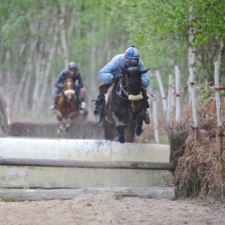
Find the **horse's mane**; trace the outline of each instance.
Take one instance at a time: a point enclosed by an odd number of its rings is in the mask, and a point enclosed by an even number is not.
[[[65,79],[64,82],[72,81],[74,80],[70,77],[69,77]]]
[[[137,61],[134,59],[124,58],[123,62],[122,63],[122,67],[126,69],[127,69],[131,67],[137,67]]]

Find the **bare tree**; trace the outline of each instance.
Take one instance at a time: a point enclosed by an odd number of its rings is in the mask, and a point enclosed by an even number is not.
[[[41,113],[43,110],[45,106],[47,93],[49,84],[49,79],[51,68],[52,62],[54,59],[54,55],[55,55],[58,38],[58,32],[57,19],[54,15],[54,17],[52,20],[51,27],[54,28],[54,32],[53,41],[51,45],[49,45],[49,50],[48,58],[45,71],[44,80],[42,89],[40,97],[40,102],[39,106],[37,110],[37,118],[39,118]]]
[[[63,4],[62,3],[59,10],[60,12],[60,18],[59,23],[60,27],[61,41],[63,52],[64,64],[65,68],[68,66],[69,62],[69,56],[68,47],[66,39],[66,33],[65,24],[65,20],[66,6]]]
[[[195,37],[195,28],[191,26],[189,28],[189,40],[188,57],[188,65],[189,69],[190,67],[194,69],[192,70],[195,70],[196,59],[195,54],[195,47],[194,49],[193,44]],[[189,7],[189,18],[190,22],[194,21],[195,17],[194,15],[194,11],[193,7]],[[191,94],[190,89],[188,89],[189,97],[189,105],[191,105]]]

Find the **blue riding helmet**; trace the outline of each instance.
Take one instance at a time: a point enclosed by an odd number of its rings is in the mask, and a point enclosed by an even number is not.
[[[138,59],[139,59],[140,55],[138,50],[136,49],[134,44],[132,45],[130,45],[132,46],[128,48],[125,52],[125,57],[129,58]]]

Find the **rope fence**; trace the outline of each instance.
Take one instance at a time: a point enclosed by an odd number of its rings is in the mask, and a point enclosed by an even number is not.
[[[149,95],[149,99],[151,100],[153,107],[153,116],[155,135],[155,141],[159,144],[158,128],[157,104],[163,106],[164,111],[166,111],[166,117],[168,122],[170,120],[171,106],[171,96],[174,96],[176,99],[176,112],[175,119],[177,122],[180,118],[181,113],[180,104],[180,95],[190,88],[191,96],[192,109],[193,119],[194,125],[189,127],[195,132],[195,139],[198,143],[198,133],[201,132],[201,133],[216,137],[218,138],[218,146],[220,159],[223,149],[223,137],[225,137],[225,133],[222,132],[222,125],[221,116],[220,101],[219,92],[225,90],[225,87],[219,87],[219,62],[215,62],[215,70],[214,74],[215,82],[215,86],[200,86],[195,85],[193,68],[189,68],[189,74],[190,76],[188,80],[190,81],[187,86],[182,89],[180,87],[180,71],[178,66],[175,66],[175,86],[172,85],[172,75],[169,75],[169,83],[166,88],[166,94],[165,92],[162,83],[160,72],[156,70],[156,75],[159,85],[161,96],[162,102],[158,101],[153,95]],[[217,110],[217,132],[213,133],[198,127],[198,120],[197,115],[196,100],[195,91],[196,89],[201,90],[210,90],[215,91],[215,95]],[[172,91],[173,88],[176,91]]]

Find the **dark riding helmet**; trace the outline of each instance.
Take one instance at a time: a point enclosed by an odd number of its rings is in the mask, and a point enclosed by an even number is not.
[[[74,62],[70,62],[68,66],[68,69],[73,71],[78,70],[78,67],[76,63]]]
[[[139,59],[140,55],[138,50],[136,49],[134,44],[132,45],[130,45],[132,46],[128,48],[125,52],[125,57],[128,58]]]

